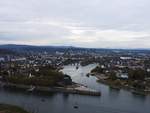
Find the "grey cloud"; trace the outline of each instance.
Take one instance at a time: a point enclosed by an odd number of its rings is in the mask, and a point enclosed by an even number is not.
[[[128,47],[129,44],[131,48],[141,46],[141,43],[143,43],[143,47],[150,47],[150,46],[146,40],[150,40],[149,33],[150,35],[150,17],[149,13],[150,7],[150,0],[126,0],[122,1],[118,0],[37,0],[0,0],[0,39],[1,43],[9,41],[11,44],[11,40],[14,43],[26,42],[27,43],[32,41],[32,44],[47,44],[76,45],[88,47],[90,42],[90,47],[118,47],[116,48],[124,47]],[[109,31],[116,31],[113,36],[107,35],[112,32]],[[99,32],[106,31],[106,33],[101,33]],[[119,39],[124,38],[122,42]],[[142,35],[140,39],[138,35]],[[144,32],[147,36],[144,36]],[[135,34],[135,37],[131,37]],[[131,38],[133,40],[128,40]]]

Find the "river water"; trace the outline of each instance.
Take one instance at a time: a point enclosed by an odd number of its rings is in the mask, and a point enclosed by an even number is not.
[[[7,91],[2,89],[0,91],[0,103],[3,103],[17,105],[22,107],[29,111],[31,111],[35,113],[150,113],[150,96],[145,96],[147,97],[137,95],[133,95],[133,94],[127,91],[123,90],[118,91],[113,89],[111,89],[106,85],[101,84],[96,82],[97,79],[93,76],[87,77],[86,74],[92,69],[96,66],[96,64],[92,64],[87,66],[81,67],[77,70],[75,66],[65,66],[63,70],[62,71],[67,74],[71,76],[74,82],[80,83],[85,85],[91,88],[102,92],[102,96],[98,97],[69,94],[64,94],[60,93],[48,95],[27,94],[22,92]],[[78,105],[79,107],[78,109],[74,109],[74,105]]]

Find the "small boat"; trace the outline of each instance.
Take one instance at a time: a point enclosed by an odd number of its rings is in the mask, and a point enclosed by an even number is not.
[[[142,90],[143,91],[139,90],[133,90],[131,91],[133,94],[146,96],[147,94],[147,92]]]
[[[76,69],[79,69],[79,66],[76,66]]]
[[[73,107],[76,109],[78,109],[78,106],[76,105]]]
[[[109,88],[114,89],[119,91],[121,88],[121,87],[113,85],[110,85]]]
[[[85,75],[88,77],[91,75],[89,73]]]
[[[27,90],[28,92],[32,92],[36,89],[35,88],[34,86],[30,86],[32,87]]]
[[[74,109],[78,109],[78,107],[77,103],[75,103],[74,108]]]

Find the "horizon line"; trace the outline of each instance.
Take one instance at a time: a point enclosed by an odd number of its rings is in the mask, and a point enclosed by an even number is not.
[[[70,45],[43,45],[29,44],[13,44],[7,43],[9,44],[0,44],[0,46],[12,45],[13,46],[29,46],[42,47],[46,46],[49,47],[70,47],[77,48],[90,49],[110,49],[123,50],[150,50],[150,48],[118,48],[104,47],[89,47],[91,48],[87,47],[85,47]]]

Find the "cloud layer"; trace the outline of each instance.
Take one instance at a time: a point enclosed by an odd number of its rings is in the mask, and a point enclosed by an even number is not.
[[[150,48],[150,17],[149,13],[150,7],[150,0],[127,0],[123,1],[117,0],[37,0],[0,0],[0,44],[6,44],[10,43],[17,44],[22,44],[45,45],[68,45],[85,47],[110,48]]]

